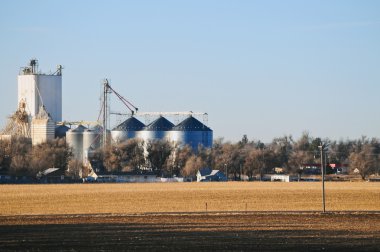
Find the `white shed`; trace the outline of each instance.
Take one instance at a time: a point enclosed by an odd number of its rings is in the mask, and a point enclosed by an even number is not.
[[[280,182],[287,182],[296,181],[297,179],[297,177],[288,175],[281,174],[277,174],[275,175],[271,175],[271,181],[273,182],[277,181]]]

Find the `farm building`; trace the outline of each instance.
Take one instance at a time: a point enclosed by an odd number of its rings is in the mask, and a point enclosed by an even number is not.
[[[157,181],[164,182],[184,182],[184,178],[182,177],[175,177],[175,176],[172,178],[157,178]]]
[[[40,183],[60,183],[64,182],[64,172],[62,169],[56,168],[48,168],[48,169],[38,172],[36,176]]]
[[[280,174],[274,174],[276,175],[271,175],[271,181],[274,182],[287,182],[296,181],[298,180],[297,176],[286,175]]]
[[[152,173],[143,174],[129,173],[123,173],[119,174],[110,174],[98,175],[96,181],[99,182],[118,182],[137,183],[141,183],[156,182],[158,181],[156,175]]]
[[[90,171],[91,171],[88,176],[83,182],[132,182],[130,183],[137,182],[158,182],[157,175],[152,172],[148,171],[140,172],[129,171],[129,172],[118,171],[110,172],[106,170],[102,163],[103,162],[97,162],[91,161],[87,164]]]
[[[197,182],[216,181],[227,181],[227,178],[224,173],[219,170],[212,170],[208,168],[205,168],[198,171],[196,177],[197,175]]]
[[[344,164],[332,163],[334,164],[329,164],[329,166],[334,170],[332,171],[336,174],[348,174],[349,172],[349,166],[348,164]]]

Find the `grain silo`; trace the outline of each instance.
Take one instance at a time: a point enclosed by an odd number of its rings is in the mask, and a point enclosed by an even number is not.
[[[35,117],[33,117],[31,124],[31,132],[32,144],[35,145],[46,142],[50,140],[53,140],[55,135],[55,124],[43,106],[41,106],[38,113]]]
[[[157,140],[169,140],[170,136],[170,130],[173,128],[174,124],[172,123],[164,117],[160,116],[160,117],[145,127],[144,128],[143,130],[138,133],[138,137],[142,139],[145,143],[146,142]]]
[[[114,128],[111,132],[112,143],[116,143],[126,141],[126,140],[135,138],[138,136],[138,132],[142,130],[145,126],[144,124],[134,117],[131,117],[126,120]]]
[[[181,146],[187,145],[191,146],[193,150],[197,151],[199,144],[207,148],[211,148],[213,140],[213,131],[208,127],[192,116],[190,116],[184,120],[177,125],[173,127],[170,133],[170,141],[177,143]]]
[[[43,74],[38,71],[38,62],[36,59],[32,59],[28,67],[23,67],[18,76],[18,103],[26,103],[26,111],[30,118],[31,119],[37,115],[41,106],[44,106],[46,110],[49,114],[53,122],[62,121],[62,66],[58,65],[56,73],[50,74]]]
[[[95,129],[96,130],[85,129],[82,134],[83,134],[83,161],[85,162],[91,155],[94,151],[100,147],[101,132]]]
[[[70,129],[70,130],[66,132],[66,141],[69,146],[72,147],[73,151],[73,155],[74,159],[82,161],[83,159],[83,133],[87,128],[81,125],[78,125],[78,127],[74,129]]]
[[[55,138],[62,138],[66,137],[66,132],[70,130],[70,128],[68,126],[64,125],[60,125],[56,127],[55,130]]]

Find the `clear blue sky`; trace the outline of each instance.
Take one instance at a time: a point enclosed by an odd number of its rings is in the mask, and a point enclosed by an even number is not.
[[[6,117],[17,108],[17,75],[20,67],[25,66],[32,57],[38,58],[41,71],[53,71],[58,63],[64,65],[63,78],[63,116],[65,120],[96,120],[99,112],[100,84],[103,78],[110,78],[112,86],[143,111],[200,111],[209,113],[208,124],[214,131],[214,138],[222,137],[226,140],[237,141],[246,133],[249,139],[259,139],[266,142],[288,133],[297,138],[304,131],[309,131],[312,136],[335,139],[357,138],[362,135],[380,137],[380,1],[321,0],[317,1],[253,1],[192,0],[188,1],[38,1],[7,0],[1,2],[0,15],[0,125],[4,126]],[[113,98],[112,110],[121,111],[121,105]]]

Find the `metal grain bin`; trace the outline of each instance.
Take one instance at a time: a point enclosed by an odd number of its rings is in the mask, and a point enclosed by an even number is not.
[[[115,127],[111,132],[111,136],[112,142],[116,143],[124,141],[137,137],[139,131],[141,131],[145,126],[144,124],[137,119],[133,117],[130,117],[122,123]]]
[[[101,136],[98,131],[86,129],[83,133],[83,157],[84,161],[89,157],[92,152],[100,147],[100,142]]]
[[[70,129],[70,130],[66,132],[66,141],[69,146],[72,147],[73,151],[73,155],[74,159],[81,160],[83,160],[83,133],[87,128],[81,125],[78,126],[78,127],[74,129]]]
[[[177,143],[181,146],[187,145],[191,146],[195,152],[200,144],[207,148],[211,148],[213,140],[213,131],[208,127],[195,118],[191,116],[189,117],[177,125],[173,127],[170,133],[170,140]]]
[[[165,118],[161,116],[160,117],[145,127],[144,128],[143,130],[139,132],[138,137],[142,139],[145,142],[147,142],[155,140],[165,140],[169,139],[170,135],[170,131],[173,127],[175,125]]]

